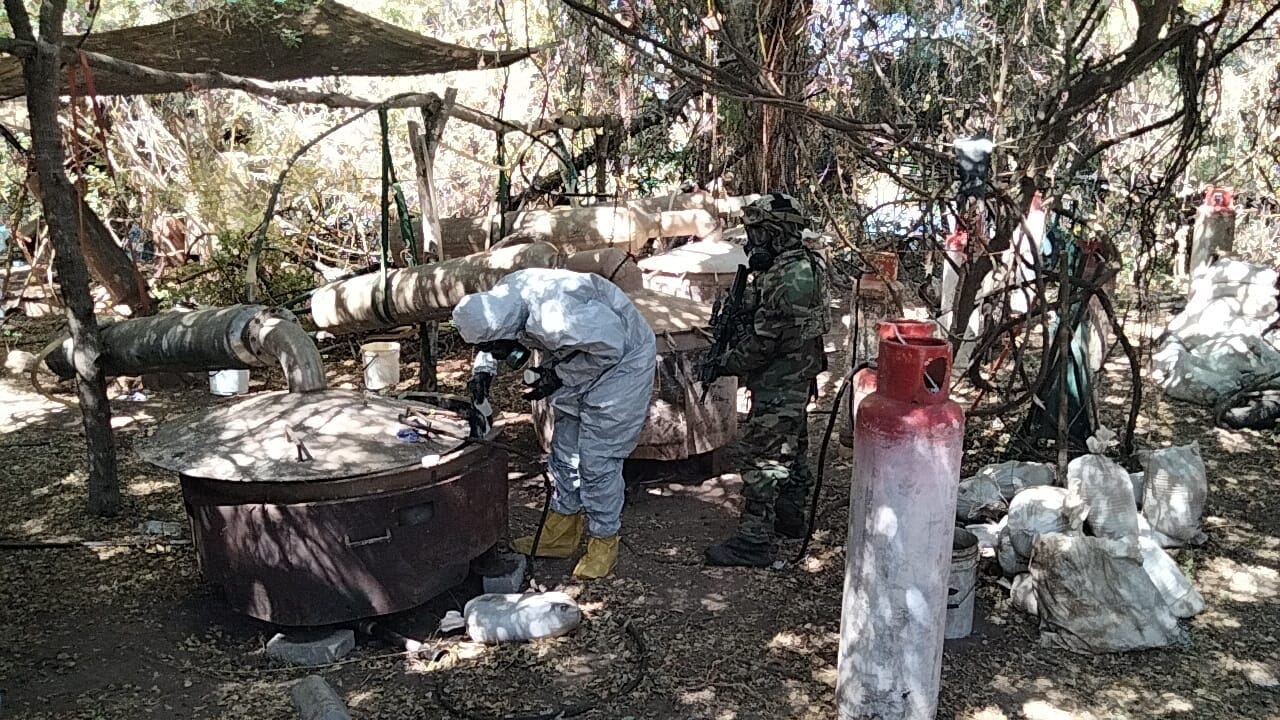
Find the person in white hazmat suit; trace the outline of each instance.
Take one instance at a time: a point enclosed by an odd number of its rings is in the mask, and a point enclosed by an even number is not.
[[[523,396],[531,401],[549,397],[554,419],[549,467],[555,488],[535,556],[565,558],[577,551],[585,527],[588,536],[587,551],[575,567],[574,576],[587,579],[608,576],[617,560],[621,510],[624,502],[623,462],[636,446],[647,416],[655,375],[656,341],[651,327],[624,292],[604,277],[565,270],[536,268],[516,271],[502,279],[492,290],[467,296],[453,310],[453,320],[463,339],[479,348],[469,389],[478,406],[486,406],[489,385],[501,362],[519,368],[532,350],[541,351],[542,365],[525,371],[524,381],[531,389]],[[511,543],[516,552],[533,553],[533,537],[523,537]]]

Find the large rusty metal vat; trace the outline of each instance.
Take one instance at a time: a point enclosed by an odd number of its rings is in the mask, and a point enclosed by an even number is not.
[[[629,458],[655,460],[680,460],[714,451],[732,443],[737,431],[737,379],[730,377],[720,378],[713,385],[705,401],[701,401],[701,385],[696,382],[697,366],[710,344],[702,330],[709,324],[710,306],[701,303],[647,291],[640,291],[629,294],[654,331],[657,339],[658,359],[654,389],[648,412],[648,418],[640,436],[638,445]],[[535,431],[544,451],[549,451],[553,421],[547,402],[533,402],[532,411]]]
[[[642,259],[637,263],[642,271],[645,288],[651,291],[708,304],[712,303],[731,287],[738,266],[747,264],[747,257],[740,244],[727,240],[702,240],[689,243],[663,253]]]
[[[339,389],[306,394],[264,393],[169,422],[140,444],[137,452],[148,462],[178,472],[200,566],[207,580],[221,587],[233,609],[259,619],[288,626],[331,624],[413,608],[452,587],[466,578],[471,562],[504,539],[507,528],[507,454],[489,445],[464,444],[468,424],[456,415],[422,405]],[[431,425],[442,434],[422,432],[418,442],[407,442],[396,435],[407,427],[399,418],[409,408],[431,413]]]

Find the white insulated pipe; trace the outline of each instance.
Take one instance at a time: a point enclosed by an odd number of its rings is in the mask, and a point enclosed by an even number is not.
[[[551,244],[538,242],[511,246],[426,265],[389,270],[385,293],[382,274],[377,272],[333,282],[317,290],[311,298],[311,316],[317,328],[336,334],[375,330],[449,318],[450,310],[466,295],[491,289],[499,280],[514,271],[534,267],[549,268],[558,267],[562,260],[561,252]]]

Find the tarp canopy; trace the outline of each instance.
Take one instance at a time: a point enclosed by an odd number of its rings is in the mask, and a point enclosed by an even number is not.
[[[408,76],[502,67],[530,56],[531,50],[495,51],[480,50],[442,42],[373,18],[331,0],[320,0],[297,9],[283,4],[273,18],[254,20],[248,12],[233,10],[222,4],[166,22],[91,34],[81,48],[164,71],[188,73],[217,72],[268,81],[282,81],[324,76]],[[132,95],[177,92],[188,89],[183,83],[162,79],[143,79],[96,68],[93,73],[94,90],[101,95]],[[20,59],[4,57],[0,59],[0,99],[25,95]],[[86,94],[83,72],[78,74],[76,93]],[[80,36],[67,36],[66,42],[75,46]],[[67,74],[63,72],[63,94],[68,92]]]

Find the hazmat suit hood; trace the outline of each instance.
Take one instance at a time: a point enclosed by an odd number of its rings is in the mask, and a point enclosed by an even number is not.
[[[528,304],[508,285],[499,285],[490,291],[472,294],[463,298],[454,309],[452,314],[455,325],[464,341],[472,345],[500,340],[516,340],[521,336],[529,316]]]

